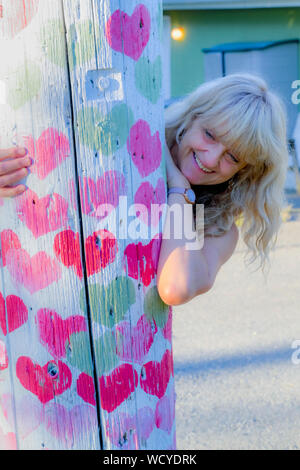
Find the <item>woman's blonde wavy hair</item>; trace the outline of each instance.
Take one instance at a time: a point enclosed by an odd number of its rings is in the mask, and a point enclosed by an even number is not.
[[[259,259],[263,274],[269,266],[269,252],[274,248],[281,223],[281,210],[285,202],[284,187],[288,162],[288,153],[286,129],[286,113],[282,102],[273,92],[269,91],[266,82],[260,77],[247,74],[232,74],[203,84],[181,101],[170,106],[165,110],[166,141],[169,148],[180,141],[181,136],[191,125],[194,119],[199,118],[203,127],[213,131],[216,139],[220,141],[240,159],[247,163],[229,182],[222,183],[213,187],[208,185],[199,187],[194,186],[198,204],[204,204],[204,234],[218,236],[228,231],[234,221],[242,220],[241,233],[244,241],[248,248],[248,265]]]

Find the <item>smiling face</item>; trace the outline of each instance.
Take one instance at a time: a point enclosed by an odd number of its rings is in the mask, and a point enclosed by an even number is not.
[[[225,147],[217,137],[213,129],[206,128],[201,122],[199,118],[196,118],[190,127],[184,134],[179,144],[175,144],[171,151],[172,155],[177,166],[192,185],[213,185],[222,183],[229,180],[233,176],[248,164],[243,161],[229,149]]]

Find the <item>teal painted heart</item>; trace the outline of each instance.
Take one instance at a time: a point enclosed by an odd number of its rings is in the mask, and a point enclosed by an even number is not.
[[[70,70],[73,70],[77,65],[80,66],[92,59],[95,54],[95,48],[93,31],[91,21],[87,20],[80,23],[74,24],[71,25],[67,32],[68,40],[68,53]],[[64,25],[60,20],[54,19],[45,23],[41,29],[40,36],[42,47],[51,62],[61,67],[65,67],[66,63],[65,36]]]
[[[68,343],[66,343],[66,354],[69,365],[70,364],[88,375],[93,376],[93,370],[90,354],[89,335],[85,332],[79,332],[71,335]],[[109,372],[109,371],[117,366],[119,362],[119,358],[116,353],[116,347],[117,349],[115,334],[110,331],[106,331],[103,335],[96,340],[94,344],[96,361],[97,373],[99,376]]]
[[[80,143],[94,150],[95,148],[101,155],[111,155],[125,144],[128,136],[129,130],[133,124],[134,120],[133,111],[123,103],[114,106],[110,112],[105,115],[101,114],[97,108],[90,107],[84,108],[78,111],[77,116],[78,136],[79,134]]]
[[[119,276],[106,287],[103,285],[97,284],[89,285],[89,291],[91,314],[93,321],[110,328],[112,328],[117,324],[124,319],[125,315],[131,306],[135,303],[136,297],[134,283],[127,276]],[[82,288],[80,296],[80,305],[82,310],[86,311],[85,297],[85,293]]]
[[[161,328],[164,328],[168,320],[169,306],[164,303],[161,299],[158,293],[157,287],[154,286],[148,290],[145,296],[144,303],[144,311],[145,315],[149,321],[154,320],[157,326]]]
[[[89,61],[95,56],[95,47],[93,27],[92,22],[88,20],[79,23],[71,25],[67,33],[69,37],[68,46],[68,50],[70,66],[71,70],[75,68],[76,66],[80,66]]]
[[[15,110],[19,108],[36,96],[37,96],[40,90],[42,81],[42,77],[41,72],[39,66],[32,62],[28,62],[25,64],[17,68],[10,73],[8,78],[7,85],[7,103]]]
[[[152,64],[148,59],[143,57],[136,63],[135,70],[135,81],[136,87],[140,92],[144,96],[152,103],[155,104],[158,100],[160,96],[161,92],[162,84],[162,63],[161,58],[159,55]]]

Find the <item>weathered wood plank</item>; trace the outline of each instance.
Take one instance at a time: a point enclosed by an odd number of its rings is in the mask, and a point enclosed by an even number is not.
[[[83,286],[80,247],[80,227],[77,201],[69,85],[66,56],[66,49],[61,1],[33,0],[29,1],[3,0],[2,34],[1,47],[6,51],[0,78],[6,82],[6,104],[2,112],[1,129],[1,147],[17,144],[26,146],[34,162],[29,176],[24,181],[28,187],[23,196],[7,201],[2,205],[0,226],[2,259],[1,340],[9,343],[8,356],[8,369],[11,380],[0,371],[4,392],[1,396],[1,410],[6,420],[6,429],[14,434],[19,449],[99,449],[97,409],[86,401],[86,389],[80,381],[81,370],[77,366],[78,361],[84,362],[84,368],[93,370],[88,334],[79,342],[75,351],[70,348],[72,336],[79,331],[84,333],[88,331],[87,317],[81,307],[86,299],[79,296]],[[67,240],[72,240],[68,247],[70,252],[65,251]]]
[[[6,427],[0,435],[1,442],[23,449],[38,448],[94,449],[100,447],[102,436],[104,449],[166,449],[175,447],[174,388],[171,330],[171,310],[161,302],[156,289],[156,268],[166,207],[160,217],[150,212],[151,205],[166,203],[166,188],[162,154],[164,136],[160,45],[162,13],[160,1],[150,0],[128,2],[113,0],[53,0],[3,1],[3,20],[1,24],[6,46],[14,52],[0,70],[0,77],[7,85],[6,119],[1,121],[1,145],[26,144],[35,163],[27,180],[28,190],[15,200],[5,202],[1,209],[0,235],[2,259],[1,271],[4,319],[1,324],[2,356],[5,398],[0,403]],[[16,329],[10,326],[11,317],[18,319]],[[21,3],[25,8],[25,15],[19,11]]]
[[[151,203],[163,204],[167,201],[162,161],[163,123],[163,100],[161,90],[161,62],[160,53],[161,3],[149,0],[144,2],[127,2],[95,0],[65,0],[64,4],[68,35],[70,63],[75,56],[76,64],[71,74],[74,107],[77,153],[80,157],[84,237],[106,228],[112,233],[112,243],[116,240],[116,255],[110,258],[103,269],[89,277],[90,305],[94,328],[94,347],[96,358],[104,449],[167,449],[175,446],[174,401],[174,384],[172,366],[171,313],[158,297],[156,286],[156,266],[161,228],[155,219],[151,225],[144,212],[137,218],[138,203],[149,209]],[[103,217],[101,210],[104,203],[109,204],[109,216]],[[93,195],[97,186],[98,201]],[[113,175],[106,184],[107,174]],[[100,252],[105,248],[102,239]],[[77,49],[73,46],[75,36]]]

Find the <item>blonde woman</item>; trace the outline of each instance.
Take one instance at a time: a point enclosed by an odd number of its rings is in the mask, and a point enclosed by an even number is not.
[[[196,296],[207,292],[213,285],[220,267],[231,257],[237,244],[239,233],[235,222],[238,217],[243,216],[242,235],[247,247],[251,263],[258,259],[264,272],[269,262],[268,255],[276,240],[281,221],[280,213],[284,199],[284,186],[288,161],[285,111],[279,99],[269,91],[266,84],[261,78],[245,74],[233,74],[204,84],[180,102],[169,107],[166,112],[166,145],[167,179],[169,188],[168,205],[171,210],[173,204],[183,205],[195,202],[204,205],[204,244],[200,250],[188,250],[185,238],[163,238],[159,261],[157,283],[159,294],[166,304],[177,305],[187,302]],[[183,222],[197,228],[197,215],[195,210],[190,212],[190,219]]]
[[[270,249],[275,243],[281,220],[280,213],[284,198],[284,187],[288,158],[286,135],[286,119],[283,107],[279,99],[267,89],[266,83],[258,77],[240,74],[232,75],[203,84],[181,102],[170,106],[166,111],[166,146],[165,150],[168,188],[168,205],[171,210],[174,205],[184,208],[187,203],[192,209],[184,219],[184,224],[201,233],[201,225],[197,219],[197,204],[204,204],[204,244],[193,250],[186,249],[190,240],[185,239],[184,230],[180,239],[168,226],[168,237],[163,237],[158,265],[157,284],[159,295],[166,304],[177,305],[187,302],[196,296],[207,292],[213,285],[219,269],[232,256],[238,240],[239,232],[235,222],[238,217],[243,215],[242,235],[252,257],[251,262],[259,258],[261,267],[265,269]],[[10,186],[26,176],[30,162],[23,149],[0,150],[0,197],[13,197],[25,190],[24,185]]]

